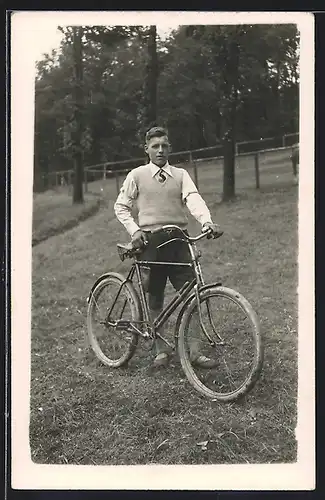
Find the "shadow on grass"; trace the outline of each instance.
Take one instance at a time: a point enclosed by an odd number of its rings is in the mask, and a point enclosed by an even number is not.
[[[33,247],[46,240],[51,237],[61,234],[75,227],[87,219],[95,215],[99,210],[102,205],[102,199],[98,197],[91,202],[88,207],[81,206],[80,212],[70,218],[66,220],[60,220],[58,224],[51,225],[47,226],[40,232],[33,235],[32,240],[32,245]]]

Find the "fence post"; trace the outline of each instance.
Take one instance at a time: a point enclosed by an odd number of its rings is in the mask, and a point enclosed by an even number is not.
[[[72,181],[71,176],[72,178],[71,174],[71,170],[69,170],[68,173],[68,193],[71,193]]]
[[[286,138],[286,135],[283,135],[282,138],[282,147],[285,147],[285,144],[286,140],[285,142]]]
[[[198,185],[198,176],[197,165],[195,161],[193,161],[192,153],[190,150],[189,155],[189,159],[190,163],[193,167],[194,179],[195,184],[198,190],[199,183]]]
[[[199,188],[198,173],[197,166],[196,162],[194,161],[193,163],[194,175],[195,183],[198,190]]]
[[[85,193],[89,192],[88,191],[88,180],[87,173],[87,169],[84,169],[84,175],[85,189]]]
[[[259,167],[259,156],[260,158],[259,152],[257,152],[254,157],[255,163],[255,175],[256,185],[256,189],[258,189],[260,188],[260,184]]]
[[[107,171],[107,167],[108,166],[104,165],[103,170],[103,180],[106,180]]]
[[[119,183],[119,175],[118,171],[115,171],[115,175],[116,183],[117,194],[118,194],[120,190]]]

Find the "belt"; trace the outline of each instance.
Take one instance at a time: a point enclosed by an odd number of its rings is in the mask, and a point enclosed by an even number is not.
[[[168,234],[179,233],[179,231],[180,230],[172,228],[174,229],[162,229],[152,230],[154,231],[143,229],[142,231],[148,234],[155,234],[164,233]],[[188,232],[186,228],[182,229],[183,228],[180,228],[184,233],[188,234]]]

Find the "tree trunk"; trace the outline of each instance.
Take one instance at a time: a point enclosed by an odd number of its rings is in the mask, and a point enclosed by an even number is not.
[[[283,109],[281,102],[281,92],[280,88],[281,82],[281,61],[277,61],[276,66],[276,80],[274,92],[275,96],[275,102],[276,104],[274,110],[275,112],[274,117],[274,121],[277,132],[276,135],[283,136],[285,132],[285,127]]]
[[[91,148],[91,161],[90,159],[91,164],[97,164],[101,163],[101,136],[102,128],[100,120],[98,120],[96,124],[95,122],[92,127],[91,134],[92,145]]]
[[[156,26],[152,25],[149,29],[148,44],[148,58],[146,76],[146,80],[144,90],[144,109],[144,124],[146,129],[147,129],[156,124],[157,116],[157,92],[158,70],[158,65],[156,41]]]
[[[223,117],[223,130],[224,128],[223,139],[224,166],[223,175],[223,190],[222,201],[228,201],[235,198],[235,155],[236,133],[236,122],[238,95],[239,77],[239,45],[236,36],[230,45],[228,55],[228,64],[226,64],[226,70],[225,79],[226,83],[225,90],[225,101]]]
[[[198,111],[195,111],[194,116],[195,116],[196,130],[196,136],[197,142],[196,149],[204,148],[208,146],[207,145],[206,138],[204,134],[204,121],[201,115]]]
[[[74,84],[75,96],[75,103],[74,118],[75,122],[74,139],[74,177],[73,200],[73,204],[79,204],[84,202],[83,195],[83,157],[82,152],[83,112],[83,90],[82,86],[83,80],[82,49],[82,27],[73,27],[73,44],[74,60],[75,80]]]
[[[224,139],[223,143],[224,159],[223,184],[223,191],[222,200],[227,201],[231,200],[235,198],[235,135],[233,129],[228,132],[229,133],[228,137]]]

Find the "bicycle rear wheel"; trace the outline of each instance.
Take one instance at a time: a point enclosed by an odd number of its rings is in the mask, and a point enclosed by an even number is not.
[[[212,286],[200,292],[200,300],[203,323],[210,340],[206,336],[200,325],[196,298],[193,298],[183,313],[180,323],[178,342],[179,355],[183,369],[189,381],[195,389],[205,396],[219,401],[228,402],[236,400],[248,393],[254,386],[262,369],[263,359],[263,346],[259,322],[256,314],[247,300],[240,294],[228,288],[217,286]],[[198,355],[207,357],[209,362],[198,364],[202,359]]]
[[[134,353],[138,342],[138,334],[126,326],[114,326],[114,323],[119,320],[140,321],[142,317],[142,312],[140,301],[136,291],[131,283],[125,282],[120,290],[124,277],[117,273],[108,273],[98,284],[91,295],[88,306],[87,319],[87,327],[90,344],[97,357],[106,365],[116,368],[121,366],[127,363]],[[118,294],[118,298],[108,318],[108,314],[113,303]]]

